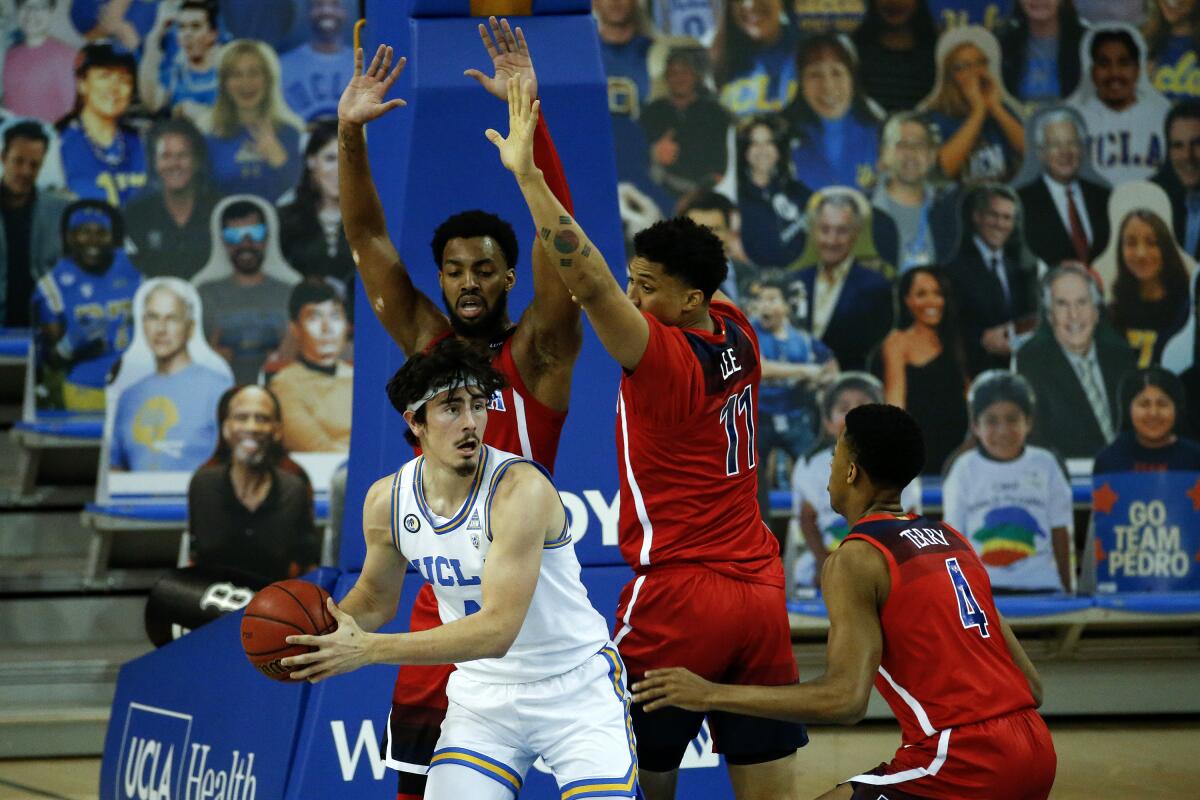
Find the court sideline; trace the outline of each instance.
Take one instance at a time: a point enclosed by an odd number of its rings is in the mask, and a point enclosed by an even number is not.
[[[1056,800],[1091,800],[1132,797],[1150,800],[1184,797],[1200,783],[1200,762],[1196,760],[1195,743],[1200,740],[1200,719],[1123,718],[1110,720],[1058,720],[1051,723],[1059,759],[1058,777],[1052,797]],[[813,728],[813,741],[802,753],[802,796],[816,796],[839,779],[889,759],[898,741],[898,731],[893,723],[865,723],[853,728],[823,727]],[[100,760],[95,758],[0,761],[0,800],[96,800]]]

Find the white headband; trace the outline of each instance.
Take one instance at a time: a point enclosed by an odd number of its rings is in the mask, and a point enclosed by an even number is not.
[[[441,393],[460,388],[467,388],[480,385],[474,377],[468,377],[461,382],[453,382],[434,387],[429,390],[420,398],[406,405],[407,410],[413,412],[417,411],[423,405]]]

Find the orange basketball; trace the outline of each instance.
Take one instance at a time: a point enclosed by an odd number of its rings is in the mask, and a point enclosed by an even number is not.
[[[241,628],[242,644],[248,660],[265,675],[278,681],[290,681],[289,674],[293,669],[280,665],[280,659],[312,651],[312,647],[291,645],[286,642],[286,636],[302,634],[323,635],[335,631],[337,624],[325,605],[330,593],[315,584],[299,579],[289,579],[268,585],[258,592],[246,607]]]

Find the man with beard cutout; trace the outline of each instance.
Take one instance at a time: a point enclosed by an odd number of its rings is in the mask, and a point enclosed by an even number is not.
[[[268,275],[264,269],[269,236],[273,234],[262,209],[253,201],[234,201],[220,211],[221,239],[233,271],[229,277],[200,285],[198,289],[204,310],[204,332],[209,343],[231,365],[236,383],[256,383],[260,370],[268,357],[282,342],[289,322],[287,313],[290,289],[286,283]]]
[[[266,387],[245,386],[228,391],[216,415],[221,438],[212,460],[194,473],[188,488],[188,514],[193,563],[197,566],[231,568],[258,574],[270,582],[301,575],[318,562],[319,544],[307,477],[280,466],[285,454],[281,446],[282,420],[280,403]]]
[[[509,319],[506,299],[516,280],[518,241],[509,223],[484,211],[468,211],[451,216],[435,231],[432,246],[446,314],[414,285],[387,232],[384,214],[368,165],[364,125],[405,102],[399,99],[383,100],[405,64],[401,58],[392,71],[392,48],[381,47],[364,74],[362,50],[355,51],[355,72],[338,106],[340,203],[345,229],[366,293],[380,322],[408,357],[452,335],[490,348],[493,364],[509,384],[491,398],[485,444],[535,461],[552,471],[569,400],[571,376],[583,340],[579,312],[541,247],[533,249],[534,298],[515,326]],[[425,777],[446,711],[446,685],[453,665],[406,665],[398,674],[384,759],[392,768],[400,770],[399,798],[418,798],[424,793]],[[536,95],[536,74],[522,30],[493,17],[478,29],[495,69],[491,78],[472,68],[464,72],[505,103],[508,79],[529,80]],[[535,159],[560,202],[572,209],[568,186],[546,125],[540,122],[535,135]],[[413,632],[441,625],[433,591],[425,585],[416,598],[409,625]]]
[[[100,200],[83,200],[70,204],[63,213],[61,226],[64,254],[52,270],[38,281],[33,298],[33,320],[39,352],[39,384],[44,393],[39,398],[39,407],[84,412],[101,412],[105,405],[104,388],[110,367],[130,342],[132,299],[142,279],[118,244],[124,237],[122,220],[118,211]]]

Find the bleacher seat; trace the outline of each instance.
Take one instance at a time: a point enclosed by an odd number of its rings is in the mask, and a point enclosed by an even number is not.
[[[94,483],[102,437],[103,421],[95,416],[58,412],[41,414],[15,422],[10,434],[17,448],[17,481],[14,489],[3,498],[5,504],[15,506],[61,506],[80,505],[94,494]]]
[[[1090,509],[1092,496],[1090,466],[1086,473],[1073,471],[1070,476],[1073,504],[1076,509]],[[941,477],[937,476],[924,476],[920,478],[922,510],[926,512],[940,512],[942,505]],[[782,489],[774,489],[769,492],[769,512],[772,517],[785,517],[790,515],[792,506],[792,494],[790,490]]]
[[[1193,614],[1200,613],[1200,592],[1179,592],[1177,593],[1123,593],[1100,595],[1094,598],[1096,607],[1112,610],[1143,614],[1166,615]]]
[[[82,443],[91,442],[99,446],[102,435],[103,420],[93,416],[70,415],[65,414],[44,415],[29,421],[22,420],[14,424],[14,430],[28,433],[35,436],[58,437],[77,439]]]
[[[180,498],[153,498],[142,502],[87,503],[84,509],[85,514],[120,524],[118,521],[140,523],[139,528],[158,528],[166,530],[185,527],[187,522],[187,502]],[[323,525],[327,521],[329,513],[329,496],[318,495],[315,499],[315,520],[318,525]]]
[[[24,364],[28,356],[31,340],[31,332],[27,329],[0,328],[0,365],[17,364]]]

